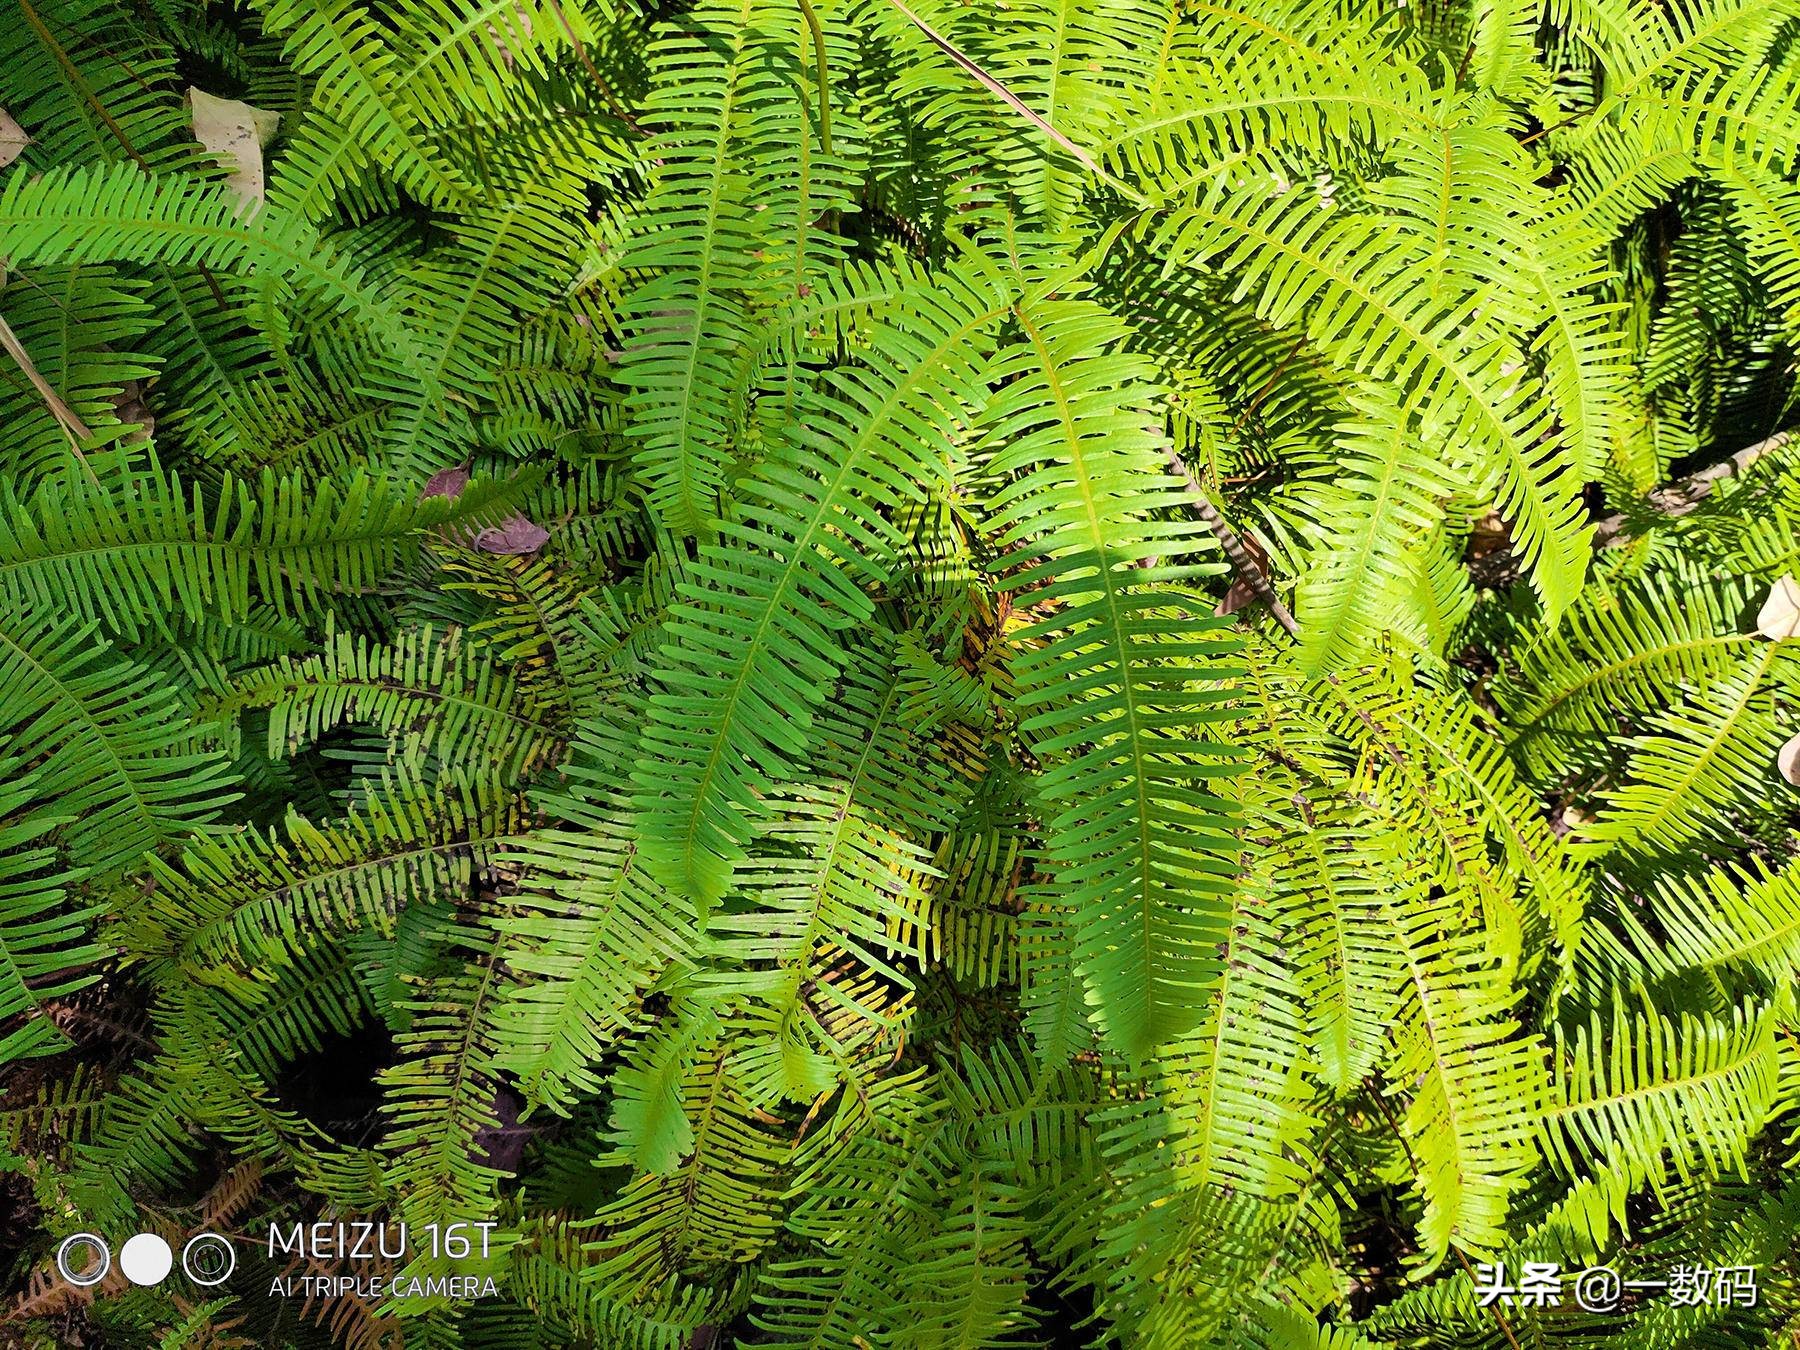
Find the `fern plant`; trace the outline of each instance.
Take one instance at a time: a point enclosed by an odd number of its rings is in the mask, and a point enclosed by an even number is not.
[[[0,1344],[25,1346],[794,1347],[1778,1347],[1800,1336],[1800,415],[1800,6],[1723,0],[1384,5],[1365,0],[765,0],[647,5],[601,0],[19,0],[0,51]],[[67,1240],[166,1240],[170,1276],[59,1269]],[[354,1264],[293,1241],[316,1224],[374,1224],[387,1243]],[[197,1233],[224,1237],[236,1270],[210,1285],[180,1260]]]

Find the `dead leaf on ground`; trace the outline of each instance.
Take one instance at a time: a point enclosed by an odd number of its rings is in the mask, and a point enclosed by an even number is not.
[[[440,496],[456,499],[471,480],[467,467],[458,465],[434,473],[427,481],[421,493],[421,500]]]
[[[550,537],[548,530],[517,512],[498,525],[482,529],[471,539],[464,535],[462,542],[473,549],[499,555],[523,555],[535,553],[547,543]],[[421,492],[421,500],[442,496],[453,500],[458,497],[471,481],[467,466],[459,465],[435,472],[427,481]]]
[[[191,86],[188,93],[196,138],[230,172],[226,181],[244,202],[260,204],[267,200],[262,150],[274,136],[279,120],[278,113],[254,107],[241,101],[217,98]]]
[[[519,555],[535,553],[548,542],[550,535],[546,529],[520,514],[516,514],[501,524],[480,531],[473,542],[473,548],[494,554]]]
[[[1783,575],[1774,582],[1758,614],[1757,630],[1772,640],[1781,640],[1793,637],[1800,632],[1800,586],[1791,575]]]
[[[1497,511],[1490,511],[1474,523],[1468,547],[1468,556],[1473,559],[1481,559],[1500,551],[1510,551],[1512,539],[1510,526]]]
[[[31,140],[20,125],[4,108],[0,108],[0,168],[7,166],[19,157]]]
[[[1579,833],[1594,822],[1596,817],[1578,806],[1571,804],[1564,808],[1560,814],[1552,823],[1554,832],[1559,837],[1571,833]]]
[[[119,421],[127,425],[136,424],[137,430],[127,434],[125,440],[131,443],[147,441],[155,432],[155,418],[145,400],[143,386],[136,380],[131,380],[112,400]]]

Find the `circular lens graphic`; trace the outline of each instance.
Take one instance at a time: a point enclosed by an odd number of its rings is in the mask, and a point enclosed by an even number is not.
[[[66,1237],[58,1247],[55,1260],[59,1274],[69,1283],[78,1287],[86,1287],[96,1284],[106,1276],[111,1266],[111,1252],[104,1240],[95,1234],[83,1232]],[[87,1261],[78,1266],[84,1252],[88,1255]]]
[[[169,1273],[173,1264],[173,1253],[167,1241],[154,1233],[139,1233],[128,1239],[121,1248],[118,1258],[120,1269],[132,1283],[142,1286],[153,1286],[161,1282]]]
[[[204,1287],[215,1287],[228,1279],[235,1268],[236,1258],[235,1251],[228,1239],[216,1233],[202,1232],[188,1241],[182,1252],[182,1265],[185,1272],[195,1284]]]

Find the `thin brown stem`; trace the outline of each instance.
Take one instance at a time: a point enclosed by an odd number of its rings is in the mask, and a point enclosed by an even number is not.
[[[1215,536],[1236,572],[1252,589],[1284,630],[1297,638],[1300,630],[1296,620],[1277,594],[1264,569],[1244,544],[1242,539],[1212,503],[1206,491],[1172,445],[1166,448],[1166,457],[1171,469],[1187,486],[1193,508]]]
[[[1669,518],[1679,517],[1692,511],[1720,482],[1742,475],[1759,460],[1788,444],[1796,434],[1792,431],[1779,433],[1739,450],[1728,458],[1653,491],[1643,500],[1649,514]],[[1622,546],[1630,542],[1645,521],[1646,511],[1614,514],[1601,520],[1595,530],[1594,547],[1598,549]]]
[[[1021,98],[931,26],[902,0],[889,0],[890,4],[954,63],[1095,176],[1140,206],[1148,205],[1147,199],[1139,192],[1111,174],[1083,148],[1033,109]]]
[[[1302,347],[1304,341],[1303,337],[1297,338],[1284,357],[1261,387],[1245,405],[1233,422],[1233,432],[1241,429],[1247,420],[1254,415],[1261,405],[1277,386],[1279,381]]]
[[[614,115],[633,131],[641,135],[647,134],[619,101],[608,83],[601,75],[586,50],[584,45],[573,29],[557,0],[549,0],[551,9],[570,40],[577,58]]]
[[[144,172],[150,172],[150,167],[134,147],[123,129],[102,104],[75,64],[28,0],[18,0],[19,7],[27,23],[61,68],[70,85],[114,136],[129,158]]]
[[[0,345],[40,395],[67,440],[76,458],[91,479],[98,485],[99,479],[81,448],[82,442],[92,439],[94,433],[39,372],[15,331],[4,318],[0,316]]]

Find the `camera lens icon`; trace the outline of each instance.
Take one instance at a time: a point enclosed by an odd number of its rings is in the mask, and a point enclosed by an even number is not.
[[[235,1269],[236,1253],[229,1240],[220,1234],[203,1231],[189,1240],[183,1248],[181,1259],[183,1270],[194,1284],[203,1287],[216,1287],[229,1278]]]
[[[58,1272],[68,1284],[83,1288],[98,1284],[112,1270],[113,1254],[109,1244],[97,1234],[82,1231],[65,1238],[58,1247],[54,1261]],[[214,1232],[202,1232],[189,1239],[180,1252],[182,1271],[197,1287],[212,1288],[224,1283],[236,1269],[236,1252],[228,1238]],[[168,1243],[158,1235],[140,1232],[126,1241],[119,1253],[119,1269],[133,1284],[152,1287],[166,1278],[173,1266],[173,1253]]]
[[[81,1232],[66,1237],[57,1248],[55,1262],[58,1272],[66,1282],[77,1287],[88,1287],[96,1284],[106,1277],[111,1268],[112,1258],[110,1247],[101,1237],[93,1233]]]

